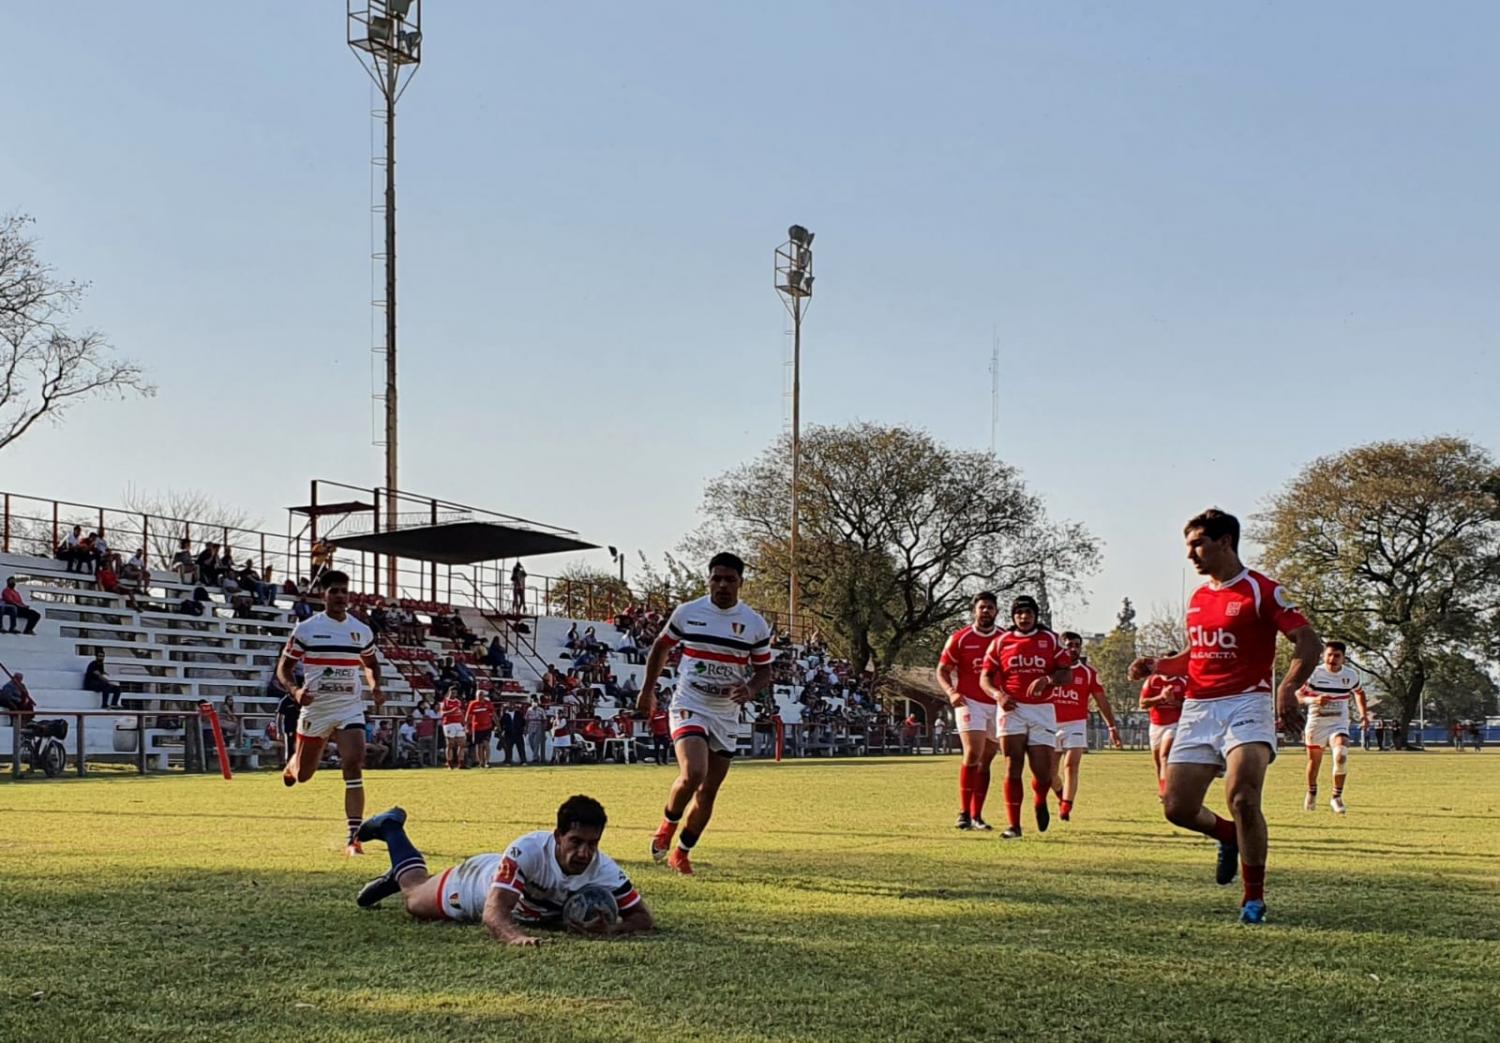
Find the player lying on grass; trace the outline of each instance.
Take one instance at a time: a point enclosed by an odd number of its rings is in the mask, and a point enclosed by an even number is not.
[[[388,897],[401,892],[407,913],[416,919],[482,923],[495,940],[514,946],[538,946],[541,940],[521,928],[561,925],[568,896],[587,887],[603,887],[614,896],[620,915],[617,923],[595,920],[580,933],[615,936],[654,931],[654,922],[643,900],[618,865],[598,848],[608,817],[595,799],[577,794],[558,807],[555,830],[531,832],[515,840],[506,852],[478,854],[435,876],[429,873],[425,860],[403,831],[407,813],[398,807],[367,819],[360,828],[360,840],[384,840],[392,863],[389,872],[365,885],[356,899],[360,907],[371,908]]]

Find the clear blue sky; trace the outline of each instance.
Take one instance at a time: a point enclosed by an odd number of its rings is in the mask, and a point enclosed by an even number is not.
[[[1210,502],[1247,514],[1308,459],[1372,439],[1455,432],[1500,449],[1500,292],[1500,134],[1496,134],[1500,9],[1485,3],[1038,4],[1034,3],[513,4],[428,0],[423,66],[399,109],[403,486],[578,528],[595,541],[659,554],[693,526],[704,480],[761,450],[783,427],[784,315],[770,285],[771,251],[794,220],[816,231],[817,296],[806,329],[804,416],[812,424],[864,419],[917,425],[957,445],[989,445],[989,343],[998,328],[1004,368],[1000,448],[1060,517],[1083,520],[1105,541],[1103,569],[1064,621],[1106,629],[1122,594],[1146,608],[1179,596],[1181,521]],[[162,390],[155,401],[81,408],[65,427],[39,429],[0,458],[0,487],[115,504],[125,484],[199,487],[251,509],[274,529],[314,475],[372,485],[382,480],[381,452],[370,445],[369,82],[345,47],[342,3],[77,3],[17,5],[8,14],[0,207],[34,214],[45,254],[63,273],[93,281],[85,317],[146,365]]]

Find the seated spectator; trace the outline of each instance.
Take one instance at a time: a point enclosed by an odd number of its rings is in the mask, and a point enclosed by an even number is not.
[[[383,600],[377,601],[369,614],[368,623],[377,638],[384,636],[391,626]]]
[[[24,674],[16,671],[0,689],[0,709],[12,714],[11,727],[23,727],[31,721],[36,704],[24,682]]]
[[[190,539],[184,538],[179,542],[179,549],[173,557],[169,567],[177,576],[179,581],[186,584],[195,584],[198,580],[196,561],[191,549]]]
[[[244,567],[239,571],[236,578],[240,589],[253,595],[257,604],[271,606],[275,605],[276,588],[274,584],[264,581],[260,575],[255,569],[253,559],[246,559]]]
[[[244,725],[232,694],[225,696],[221,704],[216,711],[226,748],[236,746],[241,743],[244,732]]]
[[[139,591],[144,591],[150,584],[151,576],[147,566],[147,550],[142,546],[123,566],[120,573],[122,581],[131,584]]]
[[[580,642],[577,622],[571,623],[564,642],[564,647],[570,650],[578,650],[580,646]]]
[[[366,722],[366,764],[371,767],[380,768],[387,767],[390,756],[395,745],[395,739],[390,720],[386,719],[379,722],[378,726],[373,722]]]
[[[95,574],[96,583],[101,590],[107,593],[121,595],[132,610],[138,610],[133,591],[127,589],[121,584],[118,570],[120,566],[118,556],[113,554],[98,564]]]
[[[66,536],[56,551],[56,557],[67,564],[67,571],[71,573],[81,571],[84,565],[91,557],[84,552],[84,539],[80,525],[75,525],[71,533]]]
[[[404,765],[415,755],[419,756],[417,749],[417,722],[414,713],[408,713],[397,731],[396,760],[397,765]]]
[[[225,577],[232,577],[237,574],[237,570],[230,547],[226,544],[223,548],[217,564],[217,569],[222,583]]]
[[[105,658],[104,650],[99,650],[86,669],[83,687],[87,690],[98,692],[101,696],[101,708],[119,708],[122,691],[120,685],[107,675],[104,664]]]
[[[634,674],[630,673],[626,677],[624,681],[617,686],[620,694],[633,702],[639,692],[639,686]]]
[[[597,638],[595,626],[590,625],[586,629],[581,640],[582,647],[587,651],[594,652],[605,647]]]
[[[640,650],[630,633],[626,632],[621,637],[616,647],[615,651],[624,657],[626,664],[639,665],[645,661]]]
[[[541,679],[541,691],[543,695],[550,697],[560,695],[565,688],[562,677],[559,673],[555,664],[549,664],[549,667]]]
[[[304,621],[314,615],[314,611],[305,593],[299,593],[296,600],[293,605],[292,611],[294,616],[299,622]]]
[[[5,589],[0,592],[0,624],[8,618],[10,623],[8,632],[12,634],[17,633],[19,621],[25,620],[25,634],[30,635],[34,634],[37,623],[41,617],[39,612],[27,606],[20,592],[17,588],[15,577],[7,577]]]
[[[460,661],[454,663],[453,667],[461,698],[467,699],[473,699],[477,692],[477,678],[464,662]]]

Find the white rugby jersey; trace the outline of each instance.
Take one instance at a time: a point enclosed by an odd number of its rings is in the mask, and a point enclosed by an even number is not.
[[[552,831],[542,830],[526,834],[515,840],[502,857],[490,886],[508,890],[520,896],[513,916],[520,921],[550,920],[561,916],[565,902],[571,894],[588,886],[600,886],[611,892],[621,913],[640,903],[641,898],[625,874],[610,857],[599,851],[584,871],[575,875],[566,874],[558,863],[555,836]]]
[[[374,654],[376,641],[370,628],[351,615],[340,621],[334,621],[322,611],[297,624],[288,641],[284,654],[302,665],[307,689],[316,696],[337,697],[357,701],[363,696],[362,654]]]
[[[770,665],[772,659],[769,624],[743,601],[726,610],[714,605],[709,596],[678,605],[669,618],[664,633],[668,640],[682,647],[682,660],[678,673],[676,696],[702,699],[709,707],[727,712],[738,709],[728,695],[733,685],[746,683],[757,668]]]
[[[1358,672],[1347,664],[1337,672],[1331,672],[1321,663],[1315,667],[1302,692],[1309,698],[1326,697],[1329,701],[1318,713],[1325,716],[1347,715],[1350,693],[1362,690]]]

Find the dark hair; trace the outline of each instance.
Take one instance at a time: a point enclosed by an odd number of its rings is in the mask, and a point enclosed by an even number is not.
[[[971,600],[971,609],[983,601],[987,601],[994,605],[998,606],[998,600],[997,596],[994,592],[985,590],[975,594]]]
[[[1207,539],[1215,540],[1229,535],[1231,548],[1238,553],[1240,533],[1240,523],[1236,517],[1216,507],[1211,507],[1190,519],[1184,527],[1184,536],[1195,529],[1201,529]]]
[[[559,835],[568,833],[575,826],[604,830],[608,819],[603,807],[596,799],[583,795],[574,795],[566,800],[559,808],[557,814],[557,831]]]
[[[1331,641],[1326,642],[1325,647],[1338,652],[1342,654],[1346,653],[1346,644],[1341,641]]]
[[[1020,595],[1015,598],[1011,605],[1011,615],[1013,616],[1019,611],[1024,610],[1028,610],[1035,614],[1040,615],[1039,605],[1035,598],[1029,595]]]
[[[1060,636],[1063,641],[1074,640],[1082,642],[1083,638],[1081,634],[1071,631],[1064,631]]]
[[[734,571],[743,579],[745,565],[742,559],[730,552],[721,552],[713,556],[709,563],[709,571],[721,567],[728,568]]]
[[[350,584],[349,577],[345,572],[338,570],[327,570],[320,575],[317,584],[319,590],[326,590],[332,586],[341,585],[346,587]]]

